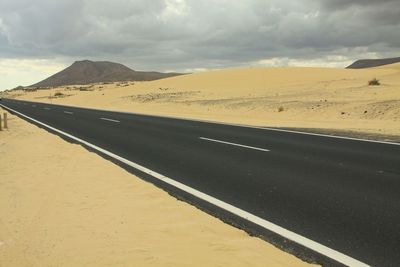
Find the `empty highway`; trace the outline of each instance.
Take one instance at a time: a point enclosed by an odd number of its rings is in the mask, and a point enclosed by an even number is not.
[[[297,255],[303,246],[346,265],[400,266],[400,145],[392,143],[375,142],[253,127],[248,127],[163,117],[72,107],[6,99],[1,99],[0,105],[23,118],[67,138],[76,137],[75,141],[91,146],[99,153],[121,165],[127,165],[136,170],[136,174],[144,178],[152,176],[162,181],[158,185],[179,196],[193,195],[193,203],[206,210],[213,209],[205,207],[207,202],[215,208],[214,216],[223,217],[232,212],[233,224],[236,217],[240,226],[244,219],[279,236],[284,236],[282,240],[266,235],[266,239],[274,239],[278,244],[287,239],[299,244],[301,248],[295,248]],[[290,244],[282,245],[290,248]],[[251,226],[244,224],[244,228]]]

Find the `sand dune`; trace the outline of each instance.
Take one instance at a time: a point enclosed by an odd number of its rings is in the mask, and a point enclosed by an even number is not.
[[[400,63],[381,67],[361,70],[318,68],[252,68],[230,69],[200,73],[170,78],[149,82],[102,84],[93,85],[90,91],[80,91],[79,87],[63,87],[27,93],[17,91],[13,93],[20,99],[127,111],[205,119],[264,126],[332,129],[400,136]],[[381,86],[368,86],[368,81],[375,77],[381,81]],[[56,92],[62,92],[66,97],[51,98]]]

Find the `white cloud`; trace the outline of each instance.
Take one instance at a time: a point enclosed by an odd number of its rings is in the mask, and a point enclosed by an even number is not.
[[[350,65],[352,61],[345,57],[337,56],[328,56],[324,58],[310,59],[292,59],[287,57],[279,58],[275,58],[260,60],[252,64],[256,66],[271,67],[317,67],[338,68],[342,68]]]
[[[188,6],[186,5],[186,1],[182,0],[165,0],[166,8],[162,11],[161,18],[167,21],[170,19],[174,19],[174,18],[188,14],[189,10]]]
[[[302,58],[277,57],[258,60],[250,64],[254,66],[273,67],[318,67],[339,68],[343,68],[349,65],[356,60],[362,58],[368,58],[372,59],[379,58],[379,54],[375,52],[369,52],[367,47],[357,47],[351,49],[347,48],[339,49],[323,56]]]
[[[0,90],[10,89],[15,87],[19,85],[30,85],[35,83],[42,79],[46,78],[51,75],[61,70],[66,67],[65,63],[61,62],[55,62],[52,60],[26,59],[23,60],[19,59],[0,59],[0,74],[2,81],[0,88]]]

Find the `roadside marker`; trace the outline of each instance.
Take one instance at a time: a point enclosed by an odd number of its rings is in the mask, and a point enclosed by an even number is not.
[[[3,115],[4,119],[4,129],[8,129],[8,122],[7,113],[4,113],[4,117]]]

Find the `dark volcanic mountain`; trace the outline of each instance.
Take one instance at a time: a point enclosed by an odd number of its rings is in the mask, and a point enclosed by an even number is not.
[[[135,71],[121,64],[104,61],[97,61],[97,62],[86,60],[74,62],[72,65],[48,78],[33,85],[30,87],[50,87],[68,85],[87,84],[91,83],[106,82],[129,81],[149,81],[180,75],[179,73],[169,73],[151,72]]]
[[[385,65],[392,64],[400,62],[400,57],[396,57],[398,58],[394,58],[376,59],[364,59],[355,61],[354,63],[347,67],[345,68],[352,69],[358,69],[375,67]]]

